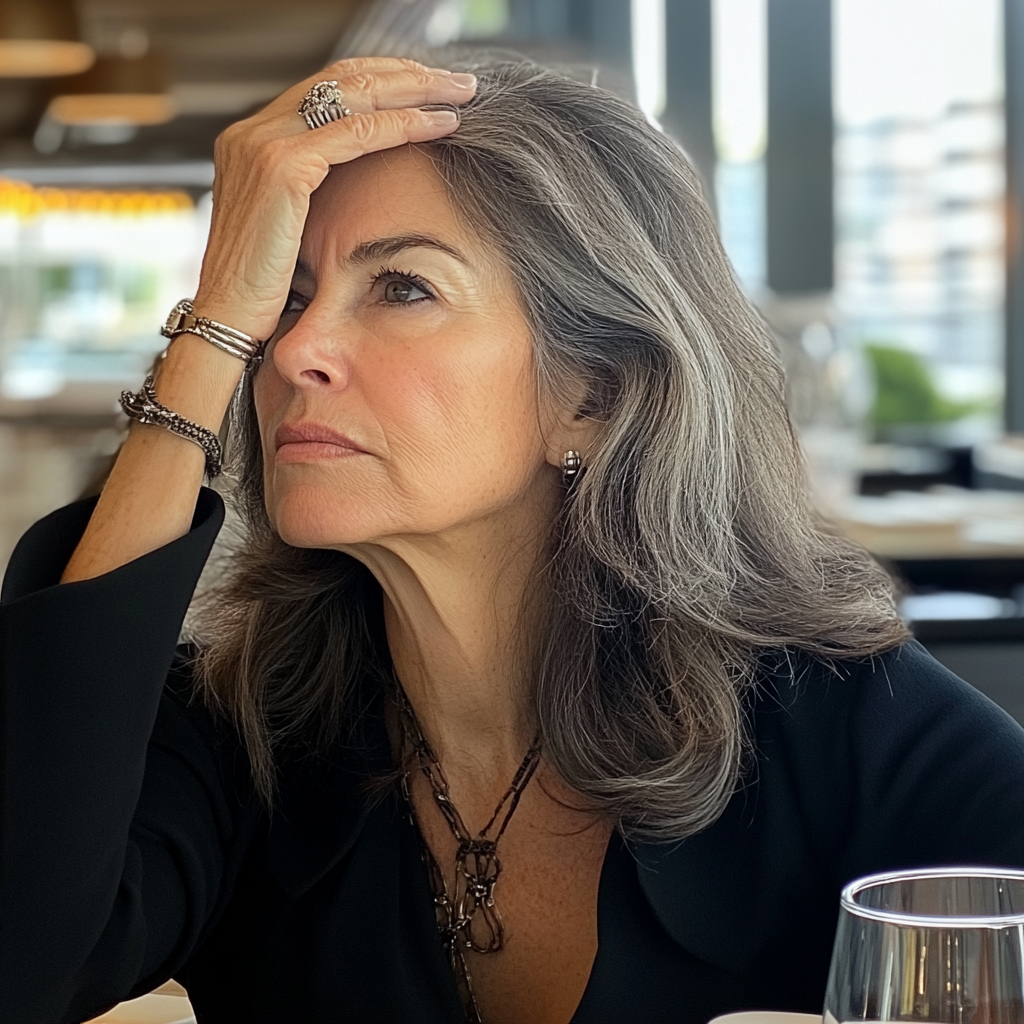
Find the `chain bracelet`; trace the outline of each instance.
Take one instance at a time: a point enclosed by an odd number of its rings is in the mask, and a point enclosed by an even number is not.
[[[215,433],[167,408],[160,403],[156,396],[153,377],[149,375],[145,380],[140,392],[121,391],[120,406],[128,417],[141,423],[160,426],[196,444],[203,450],[206,460],[206,474],[212,480],[221,473],[223,461],[223,450],[219,439]]]
[[[184,298],[175,305],[161,329],[161,334],[172,340],[180,334],[185,333],[195,334],[214,346],[244,362],[247,370],[254,370],[261,363],[264,344],[246,333],[205,317],[195,315],[192,301]]]

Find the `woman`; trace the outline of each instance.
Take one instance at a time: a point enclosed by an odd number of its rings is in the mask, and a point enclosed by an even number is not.
[[[622,101],[524,62],[492,60],[457,75],[390,58],[333,64],[218,140],[214,219],[193,313],[177,310],[155,386],[122,400],[135,423],[100,499],[55,512],[24,537],[4,582],[5,760],[0,1018],[7,1022],[76,1021],[174,976],[187,986],[200,1021],[701,1022],[730,1009],[819,1010],[842,883],[874,869],[955,861],[1024,865],[1024,735],[1006,716],[906,641],[885,576],[868,557],[818,524],[809,509],[776,359],[764,328],[736,288],[687,159]],[[215,434],[247,366],[235,419],[246,542],[209,606],[200,646],[174,652],[182,619],[223,516],[219,497],[199,485],[220,459]]]

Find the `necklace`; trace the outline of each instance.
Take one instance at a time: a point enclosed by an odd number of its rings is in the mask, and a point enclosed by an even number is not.
[[[475,838],[470,834],[451,799],[448,781],[435,754],[423,734],[401,686],[397,690],[405,740],[411,745],[418,767],[429,783],[434,800],[458,844],[455,860],[455,893],[451,894],[439,865],[424,837],[423,830],[416,818],[409,792],[408,771],[402,776],[402,788],[412,819],[420,834],[422,853],[434,895],[437,925],[460,991],[467,1018],[473,1024],[483,1024],[475,998],[465,955],[466,949],[482,954],[497,953],[504,947],[503,923],[494,899],[494,889],[501,872],[501,862],[497,855],[497,844],[507,827],[525,789],[537,768],[540,757],[539,736],[535,739],[488,822]],[[492,839],[489,835],[504,808],[505,813]]]

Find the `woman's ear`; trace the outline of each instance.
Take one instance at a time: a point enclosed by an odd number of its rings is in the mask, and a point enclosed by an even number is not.
[[[600,434],[602,424],[575,408],[562,411],[556,415],[545,437],[546,461],[551,465],[561,470],[563,466],[563,458],[566,452],[573,451],[580,453],[583,466],[586,466],[589,453],[594,449]]]

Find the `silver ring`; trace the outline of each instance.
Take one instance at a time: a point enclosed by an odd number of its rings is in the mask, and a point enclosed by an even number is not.
[[[352,115],[352,111],[345,105],[337,81],[321,81],[312,86],[303,99],[297,111],[305,120],[311,130]]]

